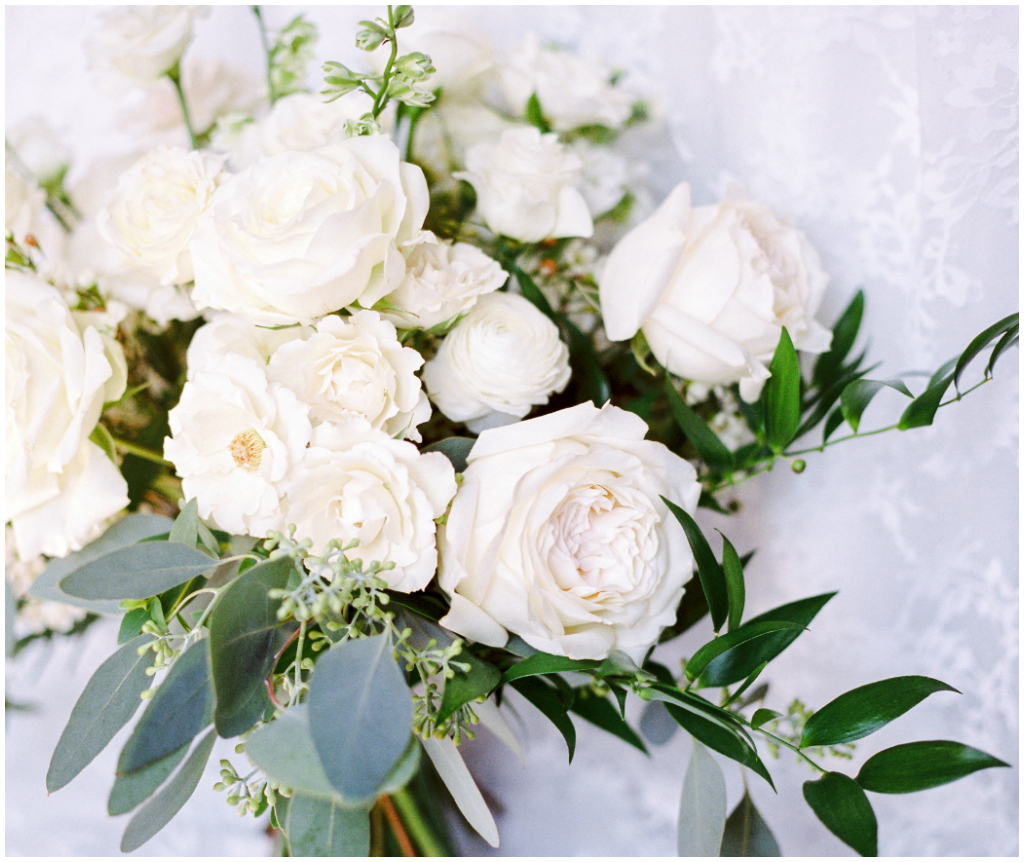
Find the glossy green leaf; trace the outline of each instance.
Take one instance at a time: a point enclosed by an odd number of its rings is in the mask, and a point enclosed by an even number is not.
[[[845,359],[855,342],[862,320],[864,308],[864,294],[862,290],[858,290],[849,304],[840,316],[833,328],[830,349],[817,358],[811,377],[817,386],[826,386],[836,378]]]
[[[756,730],[765,724],[777,718],[781,717],[781,714],[773,710],[763,708],[759,708],[754,713],[751,719],[751,727]]]
[[[539,310],[554,322],[558,323],[559,315],[552,307],[546,296],[529,275],[520,268],[514,266],[512,270],[523,297],[530,301]]]
[[[120,755],[117,768],[118,775],[133,773],[165,757],[193,739],[200,731],[211,723],[213,708],[213,688],[206,641],[202,640],[192,645],[177,659],[151,700]]]
[[[741,625],[743,612],[745,604],[745,592],[744,567],[738,554],[734,547],[726,537],[720,533],[723,540],[723,554],[722,567],[725,579],[729,604],[728,628],[730,632],[736,629]]]
[[[107,811],[112,816],[117,816],[133,810],[156,791],[184,758],[190,747],[187,743],[175,752],[130,775],[116,776],[108,800]]]
[[[998,360],[1007,349],[1019,343],[1019,326],[1015,324],[1006,332],[993,349],[985,370],[985,376],[990,379],[993,374],[995,365]]]
[[[533,92],[526,103],[525,112],[525,119],[529,124],[534,126],[544,134],[552,131],[550,123],[544,117],[542,109],[537,93]]]
[[[809,411],[802,421],[801,425],[796,434],[796,438],[801,437],[828,416],[832,409],[840,399],[842,391],[851,383],[866,376],[871,371],[878,367],[877,364],[865,369],[859,369],[864,358],[863,354],[855,360],[853,365],[842,370],[841,374],[825,389],[814,394],[804,406],[805,411]]]
[[[801,404],[800,397],[801,382],[798,356],[788,332],[784,326],[769,369],[772,376],[766,381],[764,394],[766,442],[775,454],[779,454],[794,437],[800,423]]]
[[[185,545],[191,548],[196,549],[198,542],[198,534],[200,521],[198,511],[198,500],[194,498],[186,503],[175,520],[170,531],[168,541]]]
[[[702,684],[706,686],[728,686],[744,680],[761,664],[772,660],[784,651],[801,633],[802,629],[785,629],[741,645],[711,661],[702,673]],[[745,626],[768,621],[784,621],[807,627],[816,615],[835,593],[828,593],[787,604],[759,615],[746,622]]]
[[[142,704],[141,694],[150,687],[152,679],[146,672],[153,664],[156,655],[148,648],[140,655],[138,649],[152,641],[152,636],[146,635],[138,637],[116,651],[94,673],[75,705],[51,759],[46,777],[47,792],[52,793],[65,785],[81,772],[106,746],[121,728],[125,726]]]
[[[660,497],[684,529],[696,563],[699,578],[701,582],[710,612],[714,629],[717,633],[729,616],[729,596],[724,573],[697,524],[689,514],[666,498]]]
[[[721,768],[705,747],[694,738],[692,754],[685,774],[681,795],[677,827],[677,855],[681,857],[711,857],[718,856],[722,843],[727,811],[725,780]]]
[[[832,435],[842,424],[844,420],[841,408],[836,408],[828,417],[823,428],[822,442],[826,443]]]
[[[275,654],[282,644],[284,630],[276,614],[282,600],[269,598],[269,590],[284,588],[295,565],[290,558],[285,557],[258,564],[237,577],[218,596],[209,616],[209,644],[216,702],[214,718],[218,734],[227,739],[246,732],[262,717],[269,703],[265,682],[274,665]]]
[[[216,732],[211,730],[199,744],[179,771],[167,785],[130,820],[120,843],[121,852],[128,853],[139,848],[162,829],[186,803],[200,782],[216,738]]]
[[[501,679],[501,683],[508,683],[517,679],[544,674],[576,671],[595,670],[601,668],[602,662],[598,660],[576,660],[561,656],[557,656],[538,652],[514,664],[503,673]]]
[[[647,749],[639,735],[623,718],[612,702],[605,697],[584,689],[577,693],[570,710],[597,727],[609,732],[648,755]]]
[[[455,661],[470,664],[469,672],[456,671],[455,676],[445,680],[441,703],[436,717],[439,722],[446,719],[462,706],[493,691],[502,680],[501,671],[493,665],[468,652],[461,652]]]
[[[911,709],[931,694],[941,691],[960,692],[943,682],[923,676],[904,676],[867,684],[840,695],[816,712],[806,723],[802,734],[800,747],[837,745],[866,737]]]
[[[454,436],[443,439],[424,448],[422,452],[440,452],[448,458],[451,462],[456,473],[464,473],[468,466],[467,459],[476,441],[474,438]]]
[[[782,854],[776,838],[754,805],[748,793],[745,793],[743,798],[726,820],[724,834],[719,855],[723,857],[780,857]]]
[[[923,393],[913,400],[903,413],[898,424],[899,430],[904,430],[931,425],[935,415],[944,395],[953,379],[953,375],[949,373],[927,388]]]
[[[422,741],[423,747],[441,779],[451,794],[453,799],[467,821],[481,837],[493,847],[498,847],[499,839],[497,827],[484,799],[463,760],[454,742],[450,738],[437,739],[432,737]]]
[[[291,857],[365,857],[369,855],[370,841],[369,811],[357,809],[345,809],[331,801],[297,793],[288,801],[281,824],[287,840]]]
[[[123,600],[128,599],[139,600],[151,597],[213,571],[219,563],[205,554],[181,544],[166,542],[143,542],[111,553],[81,567],[60,581],[60,591],[85,599]]]
[[[850,383],[842,391],[841,400],[841,410],[844,418],[856,433],[859,429],[860,419],[864,411],[877,393],[884,387],[891,388],[910,398],[914,398],[912,394],[900,378],[894,378],[884,381],[860,379]]]
[[[1009,767],[1006,763],[981,751],[956,742],[939,740],[915,742],[896,746],[877,753],[864,763],[856,779],[857,783],[866,790],[882,793],[909,793],[936,787],[959,779],[979,770],[996,767]]]
[[[356,799],[369,798],[377,793],[388,774],[405,752],[410,739],[413,706],[412,697],[393,655],[390,637],[381,635],[338,643],[318,660],[311,681],[308,701],[311,734],[325,774],[342,797]]]
[[[566,742],[571,763],[574,753],[576,741],[575,728],[567,713],[567,707],[554,688],[538,679],[532,678],[520,678],[511,682],[511,686],[551,721],[562,735]]]
[[[687,663],[685,670],[688,679],[697,680],[710,662],[741,645],[765,636],[784,630],[802,630],[806,628],[795,623],[779,620],[768,620],[761,622],[752,622],[726,634],[718,636],[701,647]]]
[[[733,455],[707,424],[684,400],[674,386],[670,378],[665,378],[665,389],[672,414],[679,428],[696,449],[702,460],[713,468],[728,470],[733,468]]]
[[[591,401],[598,406],[602,406],[610,400],[612,395],[611,386],[595,351],[592,338],[577,327],[567,315],[559,314],[559,321],[567,333],[571,364],[576,371],[580,382],[579,401]]]
[[[959,392],[959,379],[969,363],[986,347],[994,340],[1006,334],[1013,328],[1019,325],[1019,313],[1010,315],[987,328],[973,339],[957,360],[953,376],[953,383]]]
[[[852,779],[840,773],[828,772],[816,781],[806,781],[803,786],[803,794],[808,804],[822,823],[842,841],[863,856],[877,856],[877,820],[863,789]]]
[[[620,650],[612,650],[606,658],[602,660],[595,675],[599,680],[611,676],[623,676],[631,678],[639,674],[646,676],[646,672],[642,670],[630,656]]]

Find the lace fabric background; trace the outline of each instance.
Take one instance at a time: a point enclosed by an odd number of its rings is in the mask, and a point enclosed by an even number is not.
[[[578,7],[469,7],[459,11],[506,48],[528,29],[628,70],[640,87],[656,91],[664,132],[648,178],[657,197],[686,178],[697,204],[715,202],[734,182],[802,227],[818,249],[833,280],[821,318],[830,323],[859,286],[868,298],[864,325],[882,376],[934,368],[963,349],[975,333],[1018,308],[1018,13],[1016,8]],[[1018,851],[1018,382],[1015,353],[997,367],[996,380],[939,413],[934,427],[856,440],[807,457],[807,471],[798,476],[781,467],[742,486],[740,515],[701,522],[726,531],[740,552],[758,549],[748,572],[748,616],[802,596],[840,590],[805,635],[770,670],[767,706],[781,710],[796,696],[814,708],[856,685],[891,676],[921,674],[941,678],[965,694],[939,694],[858,746],[855,764],[888,745],[918,739],[955,739],[991,752],[1016,768],[983,772],[952,785],[904,797],[873,796],[882,855],[1016,855]],[[483,732],[466,756],[496,807],[504,855],[675,855],[675,815],[690,745],[681,732],[649,758],[580,722],[576,760],[569,768],[562,739],[524,705],[526,766]],[[42,785],[48,759],[74,699],[113,643],[114,629],[105,625],[78,642],[32,652],[7,667],[8,696],[38,704],[35,714],[7,713],[6,852],[12,855],[103,855],[114,853],[124,821],[109,821],[103,812],[117,746],[49,800]],[[114,125],[117,106],[96,92],[86,74],[80,40],[93,25],[96,9],[8,7],[6,11],[7,126],[38,112],[60,128],[83,160],[127,144]],[[182,816],[141,851],[145,855],[257,855],[271,846],[254,822],[240,819],[210,787],[216,779],[212,768]],[[818,823],[799,797],[809,771],[785,756],[771,767],[780,795],[752,776],[749,790],[788,855],[853,855]],[[218,7],[200,26],[195,52],[221,57],[259,73],[258,35],[244,7]],[[314,7],[309,16],[322,28],[318,56],[354,62],[353,25],[379,9]],[[895,394],[870,407],[863,429],[892,422],[903,405]],[[744,792],[739,771],[725,762],[730,808]],[[690,637],[661,654],[665,664],[693,651],[701,639]],[[270,25],[283,24],[295,10],[266,9]]]

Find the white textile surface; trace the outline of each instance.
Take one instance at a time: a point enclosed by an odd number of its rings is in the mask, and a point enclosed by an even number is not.
[[[629,71],[632,80],[656,93],[664,134],[648,181],[659,195],[686,178],[697,204],[713,203],[736,183],[807,231],[833,278],[821,318],[829,324],[859,286],[868,298],[864,326],[881,376],[938,367],[982,329],[1018,308],[1018,12],[1016,8],[576,7],[469,7],[461,11],[505,48],[530,29]],[[809,456],[802,476],[780,467],[741,489],[742,512],[730,519],[701,518],[726,532],[740,551],[758,550],[748,572],[748,616],[804,596],[840,590],[804,636],[771,668],[768,706],[781,710],[795,697],[816,708],[848,688],[886,677],[915,674],[939,677],[964,693],[939,694],[858,746],[856,763],[883,747],[918,739],[955,739],[995,754],[1015,767],[978,773],[952,785],[903,797],[873,796],[882,855],[1016,855],[1018,851],[1018,374],[1015,350],[997,367],[995,380],[939,413],[934,427],[864,438]],[[602,732],[581,725],[576,760],[569,768],[561,737],[525,705],[527,765],[482,733],[467,758],[496,808],[505,855],[675,855],[675,814],[690,745],[681,732],[648,759]],[[48,800],[42,787],[48,757],[77,693],[113,643],[112,629],[104,626],[78,644],[58,644],[46,662],[37,651],[7,667],[8,695],[38,704],[36,714],[8,713],[6,725],[6,850],[15,855],[104,855],[115,852],[122,824],[103,817],[113,758],[97,763]],[[6,11],[6,124],[40,113],[63,131],[79,156],[92,157],[127,143],[115,128],[118,106],[97,93],[86,73],[81,38],[95,24],[95,8],[8,7]],[[270,849],[257,823],[239,819],[212,786],[213,768],[185,812],[139,855],[254,855]],[[770,767],[780,794],[752,775],[749,790],[787,855],[853,855],[809,813],[799,787],[812,773],[786,756]],[[258,36],[246,7],[218,7],[200,26],[194,51],[228,59],[259,74]],[[361,7],[313,7],[310,16],[322,28],[318,56],[354,64],[353,24],[380,11]],[[885,392],[867,412],[862,428],[882,427],[898,415],[900,396]],[[731,807],[743,793],[739,770],[724,760]],[[699,645],[690,637],[661,656],[667,664]],[[296,10],[271,7],[265,13],[272,26],[284,23]]]

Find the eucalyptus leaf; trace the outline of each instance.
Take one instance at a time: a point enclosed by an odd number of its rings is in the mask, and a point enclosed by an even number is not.
[[[65,785],[81,772],[106,746],[121,728],[127,724],[142,703],[141,694],[150,687],[152,679],[146,672],[154,663],[155,653],[146,647],[140,656],[139,649],[147,646],[152,640],[152,636],[146,635],[134,639],[113,653],[94,673],[72,710],[68,723],[61,735],[51,759],[46,777],[47,792],[52,793]]]
[[[779,454],[794,437],[800,423],[800,395],[801,381],[798,356],[788,332],[784,326],[769,369],[771,376],[765,384],[764,398],[766,442],[775,454]]]
[[[432,737],[422,740],[423,747],[442,781],[448,789],[457,806],[472,828],[491,846],[496,848],[500,845],[497,827],[484,799],[463,760],[454,742],[450,738],[437,739]]]
[[[954,371],[953,382],[958,391],[960,377],[967,366],[986,346],[999,337],[1004,335],[1019,324],[1019,314],[1015,313],[999,321],[986,329],[974,338],[958,359]]]
[[[296,793],[289,801],[281,824],[288,843],[290,855],[297,857],[365,857],[369,855],[370,843],[369,813],[365,810],[342,808],[332,801]]]
[[[532,678],[520,678],[511,682],[512,687],[551,721],[563,736],[568,748],[570,764],[574,754],[576,740],[575,728],[567,713],[568,707],[558,694],[554,688],[538,679]]]
[[[665,378],[665,389],[672,414],[679,428],[696,449],[702,460],[713,468],[729,470],[733,467],[733,455],[707,424],[684,400],[674,386],[670,378]]]
[[[300,704],[289,708],[274,719],[258,728],[244,744],[247,756],[272,779],[305,795],[328,799],[336,798],[338,794],[323,769],[309,728],[308,705]]]
[[[679,728],[678,724],[669,714],[663,701],[653,700],[645,704],[640,719],[640,731],[644,738],[656,745],[662,745],[668,742]]]
[[[168,784],[130,820],[120,843],[121,852],[128,853],[138,849],[163,828],[183,806],[193,794],[201,779],[216,739],[216,732],[211,730],[195,749],[180,770]]]
[[[194,549],[197,547],[200,521],[198,511],[198,500],[194,498],[186,503],[175,520],[170,532],[168,541],[182,544]]]
[[[900,378],[894,378],[882,381],[861,379],[853,381],[842,390],[841,399],[841,410],[844,418],[855,432],[859,430],[860,419],[864,411],[876,394],[884,387],[891,388],[910,398],[914,398],[912,394]]]
[[[470,664],[468,672],[456,671],[454,676],[445,680],[441,702],[437,715],[437,721],[444,721],[462,706],[493,691],[502,680],[501,671],[493,665],[468,652],[459,653],[456,661]]]
[[[710,612],[714,629],[717,633],[729,617],[729,596],[724,573],[695,521],[689,514],[666,498],[660,497],[684,529],[696,563],[699,578],[701,582]]]
[[[595,670],[602,666],[602,662],[598,660],[576,660],[561,656],[557,656],[538,652],[514,664],[502,674],[501,679],[502,684],[518,679],[531,676],[561,672]]]
[[[909,793],[936,787],[959,779],[979,770],[996,767],[1008,767],[1008,764],[986,753],[957,742],[938,740],[916,742],[895,746],[877,753],[864,763],[856,779],[857,783],[866,790],[883,793]]]
[[[863,856],[877,856],[877,820],[863,789],[852,779],[840,773],[828,772],[818,780],[804,782],[803,794],[808,804],[822,823],[842,841]]]
[[[145,622],[151,618],[146,608],[135,608],[125,614],[121,621],[117,639],[118,646],[123,645],[138,637]]]
[[[59,582],[60,590],[70,595],[91,600],[138,600],[150,598],[199,576],[212,572],[219,563],[205,554],[181,544],[168,542],[143,542],[108,554],[79,568]]]
[[[605,697],[584,689],[577,693],[570,710],[598,727],[619,738],[646,754],[649,753],[641,738],[623,718],[613,704]]]
[[[186,743],[173,753],[130,775],[116,776],[108,800],[107,811],[112,816],[117,816],[133,810],[156,791],[184,758],[188,751],[190,745]]]
[[[718,855],[722,844],[727,812],[725,779],[720,766],[701,743],[693,739],[693,750],[684,779],[681,795],[677,829],[677,855],[681,857],[710,857]]]
[[[720,856],[725,857],[779,857],[783,855],[774,835],[754,805],[749,793],[745,793],[742,799],[726,821]]]
[[[743,564],[737,552],[731,542],[721,533],[723,541],[723,555],[722,566],[728,595],[729,605],[728,628],[730,632],[738,628],[741,624],[745,601],[745,586]]]
[[[468,466],[467,459],[476,441],[475,438],[453,436],[443,439],[423,448],[422,452],[439,452],[449,459],[456,473],[464,473]]]

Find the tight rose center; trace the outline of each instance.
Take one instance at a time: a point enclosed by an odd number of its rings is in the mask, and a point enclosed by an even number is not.
[[[233,459],[237,465],[250,472],[258,469],[266,443],[252,428],[241,432],[233,438],[228,447]]]

